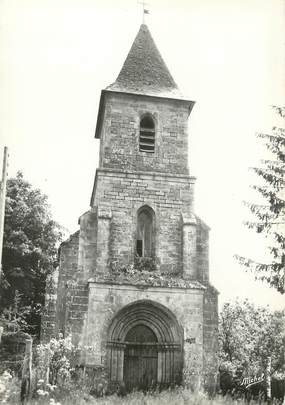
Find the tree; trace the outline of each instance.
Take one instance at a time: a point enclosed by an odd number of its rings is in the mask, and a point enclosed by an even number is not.
[[[2,262],[3,270],[1,282],[0,310],[2,317],[13,323],[26,328],[30,332],[38,335],[40,330],[40,317],[44,302],[45,286],[46,278],[53,270],[57,262],[57,247],[61,239],[61,227],[52,219],[46,195],[42,194],[40,190],[32,187],[24,178],[22,173],[18,172],[16,178],[8,179],[5,213],[3,252]]]
[[[266,282],[283,294],[285,290],[284,284],[285,278],[285,173],[285,108],[273,107],[283,122],[282,127],[273,127],[271,134],[258,133],[257,136],[265,141],[265,144],[271,155],[271,159],[261,160],[261,166],[253,168],[254,172],[262,179],[262,184],[252,186],[262,198],[262,204],[258,204],[246,203],[256,220],[248,221],[245,223],[248,228],[253,229],[258,233],[263,233],[269,240],[270,261],[266,263],[257,262],[251,259],[236,255],[236,257],[241,264],[245,266],[255,274],[256,278]]]
[[[234,373],[237,369],[242,368],[244,372],[250,375],[254,375],[263,371],[266,367],[268,357],[271,356],[272,360],[272,374],[285,373],[284,356],[285,322],[285,311],[279,311],[271,312],[268,308],[256,307],[247,300],[240,302],[238,300],[232,303],[225,303],[220,314],[219,325],[220,361],[221,366],[231,369]]]

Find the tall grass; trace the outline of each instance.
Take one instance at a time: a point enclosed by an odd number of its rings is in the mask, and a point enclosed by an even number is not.
[[[159,392],[144,393],[142,392],[134,392],[122,397],[115,395],[99,398],[95,398],[78,391],[71,392],[64,398],[55,400],[50,398],[45,398],[33,399],[27,403],[31,405],[111,405],[248,405],[248,403],[240,399],[235,400],[229,397],[216,396],[216,397],[212,399],[208,398],[206,394],[199,392],[195,393],[183,388],[176,388],[178,389]],[[257,401],[251,401],[250,405],[259,404],[265,404],[265,402]],[[8,402],[8,404],[14,405],[16,402]],[[280,404],[280,402],[272,402],[275,404]]]

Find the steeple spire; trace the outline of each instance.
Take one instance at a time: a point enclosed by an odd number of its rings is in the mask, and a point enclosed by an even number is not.
[[[108,90],[138,94],[153,95],[164,97],[183,98],[177,86],[159,52],[147,26],[142,24],[129,52],[122,68],[115,82],[106,88]]]

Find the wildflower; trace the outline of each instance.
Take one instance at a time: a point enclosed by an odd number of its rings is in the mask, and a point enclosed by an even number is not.
[[[49,405],[61,405],[61,403],[59,402],[55,402],[54,398],[50,398],[50,400]]]
[[[41,396],[45,396],[48,395],[48,392],[41,389],[38,389],[37,392],[37,394]]]
[[[2,383],[0,383],[0,393],[1,395],[4,391],[5,393],[6,388],[4,384]]]
[[[8,371],[4,371],[4,372],[1,377],[5,380],[8,380],[12,378],[12,376]]]

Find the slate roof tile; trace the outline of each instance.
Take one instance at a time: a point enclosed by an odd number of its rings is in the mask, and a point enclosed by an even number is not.
[[[156,46],[148,28],[145,24],[142,24],[130,50],[122,68],[115,82],[106,88],[108,90],[132,93],[174,98],[183,98],[183,97],[160,54],[160,53]]]

